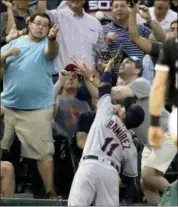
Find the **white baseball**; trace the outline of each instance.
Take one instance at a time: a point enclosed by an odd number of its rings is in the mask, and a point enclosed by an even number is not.
[[[96,12],[95,16],[99,21],[103,19],[104,19],[104,13],[100,11]]]
[[[107,38],[110,40],[114,40],[112,41],[117,40],[115,39],[119,36],[114,32],[110,32],[107,34]]]

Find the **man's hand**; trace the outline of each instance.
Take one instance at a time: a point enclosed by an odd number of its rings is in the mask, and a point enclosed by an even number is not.
[[[59,80],[58,80],[60,84],[60,87],[62,87],[67,79],[68,79],[68,77],[70,73],[71,72],[65,71],[67,70],[63,70],[59,72]]]
[[[114,32],[109,32],[106,36],[106,43],[109,44],[110,44],[118,38],[118,35]]]
[[[111,72],[112,70],[112,68],[114,64],[114,59],[111,59],[107,64],[104,71],[107,72]]]
[[[161,145],[164,135],[162,129],[159,127],[152,127],[152,125],[149,129],[148,134],[148,141],[150,146],[152,147],[159,148]]]
[[[6,37],[6,41],[7,43],[19,37],[19,32],[16,28],[16,25],[13,25],[13,26],[9,33]]]
[[[58,31],[59,29],[59,28],[55,23],[52,28],[50,30],[48,35],[48,39],[55,39]]]
[[[75,72],[82,76],[83,76],[84,79],[89,80],[93,80],[93,78],[95,74],[95,65],[93,64],[90,69],[88,68],[84,61],[84,59],[76,60],[76,59],[74,56],[72,59],[73,64],[76,65],[76,69]]]
[[[9,55],[12,56],[16,56],[20,54],[20,49],[19,49],[15,47],[13,47],[13,48],[9,50]]]
[[[133,4],[133,6],[129,5],[128,4],[128,9],[130,14],[133,13],[138,13],[139,11],[138,12],[138,8],[137,4]]]
[[[139,9],[139,14],[141,17],[147,21],[150,21],[151,19],[151,14],[150,16],[149,8],[143,5],[141,5],[137,8]]]
[[[13,6],[11,2],[10,4],[10,2],[6,0],[1,2],[8,8],[6,9],[12,9],[12,5]]]

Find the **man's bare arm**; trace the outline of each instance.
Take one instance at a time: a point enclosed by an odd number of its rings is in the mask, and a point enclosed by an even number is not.
[[[0,77],[0,81],[3,77],[4,73],[4,63],[9,56],[14,56],[12,55],[17,56],[20,52],[20,50],[19,49],[14,47],[14,48],[9,49],[8,51],[2,52],[0,54],[0,60],[1,66]]]
[[[5,30],[6,34],[7,35],[8,35],[13,26],[14,24],[15,26],[15,21],[13,11],[13,7],[11,3],[7,1],[2,1],[2,3],[6,6],[7,10],[7,19],[6,32]]]
[[[152,32],[149,36],[148,39],[153,41],[164,42],[166,40],[166,36],[164,31],[159,24],[160,23],[158,23],[154,20],[150,20],[150,26],[152,30]]]
[[[37,12],[43,13],[46,12],[47,8],[47,0],[38,0],[37,8]]]
[[[143,37],[141,37],[138,31],[137,21],[136,18],[136,14],[137,14],[135,10],[133,8],[130,12],[129,19],[129,28],[130,38],[140,49],[144,51],[144,52],[149,54],[151,52],[152,46],[150,40],[147,39]]]
[[[59,78],[57,82],[56,82],[54,86],[55,92],[55,100],[58,95],[60,90],[61,90],[61,85],[60,80]]]
[[[19,49],[14,47],[14,48],[9,49],[8,51],[2,52],[0,54],[0,60],[2,64],[9,56],[13,56],[14,55],[15,56],[19,54],[20,52],[20,50]]]
[[[164,30],[161,27],[156,21],[152,20],[149,10],[146,6],[142,5],[141,5],[138,7],[140,16],[148,22],[152,30],[152,32],[149,36],[148,39],[153,41],[164,42],[166,37]]]
[[[4,71],[5,73],[4,68],[4,67],[5,66],[1,65],[0,70],[0,81],[1,81],[4,75]]]
[[[85,145],[87,138],[87,133],[83,132],[77,132],[76,135],[77,146],[81,149],[83,149]]]
[[[58,29],[57,25],[53,25],[53,26],[50,30],[48,36],[48,43],[45,49],[45,55],[50,58],[55,58],[57,56],[59,48],[59,45],[56,39],[56,35],[58,31]]]
[[[97,87],[92,83],[94,82],[89,81],[91,80],[85,79],[86,86],[89,92],[93,99],[94,98],[98,99],[99,98],[98,87]]]

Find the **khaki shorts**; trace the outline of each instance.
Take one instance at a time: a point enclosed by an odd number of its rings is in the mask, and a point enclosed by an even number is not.
[[[53,159],[54,149],[54,143],[52,135],[52,122],[53,112],[54,108],[52,107],[47,109],[22,111],[24,110],[15,110],[5,107],[4,110],[5,114],[4,123],[5,121],[5,126],[3,139],[1,143],[1,148],[9,150],[11,146],[14,139],[15,134],[16,134],[21,143],[21,156],[24,157],[39,160]]]
[[[174,158],[177,153],[177,147],[176,147],[174,139],[167,135],[165,135],[165,138],[160,148],[152,148],[144,147],[144,149],[142,155],[141,167],[142,169],[146,166],[153,168],[165,174],[165,173],[169,167]]]

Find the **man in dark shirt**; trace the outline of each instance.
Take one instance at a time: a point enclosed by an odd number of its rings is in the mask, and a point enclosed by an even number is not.
[[[22,0],[14,0],[13,3],[13,13],[15,22],[17,29],[17,30],[21,31],[26,28],[27,28],[26,21],[27,17],[28,17],[34,13],[34,11],[28,8],[29,0],[24,1]],[[12,21],[9,21],[9,16],[8,12],[5,12],[1,13],[1,33],[2,37],[5,37],[9,33],[12,28],[13,25]]]

